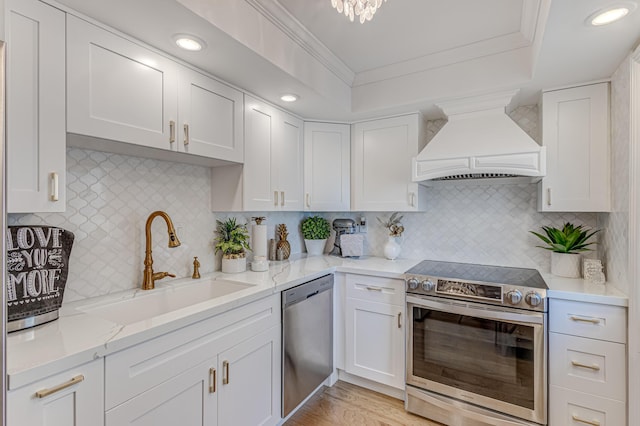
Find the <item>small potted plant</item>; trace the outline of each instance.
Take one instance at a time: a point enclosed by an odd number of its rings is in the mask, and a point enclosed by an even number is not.
[[[529,231],[548,245],[544,246],[536,246],[551,251],[551,273],[558,276],[572,278],[580,278],[580,268],[581,252],[592,250],[588,246],[596,243],[588,241],[600,230],[593,230],[586,228],[583,225],[575,226],[567,221],[562,229],[546,226],[541,227],[545,235],[533,231]]]
[[[223,221],[216,220],[216,231],[217,236],[214,241],[215,253],[222,252],[222,273],[234,273],[246,271],[246,251],[250,250],[249,239],[249,234],[246,225],[238,224],[233,216]]]
[[[399,212],[394,212],[387,221],[383,220],[377,217],[379,223],[389,230],[389,237],[383,249],[384,254],[387,259],[392,260],[396,259],[400,253],[401,247],[397,240],[401,236],[404,231],[404,227],[401,223],[403,216],[399,216]]]
[[[311,216],[310,217],[304,218],[301,223],[301,229],[308,255],[311,256],[323,254],[327,239],[330,235],[331,230],[329,222],[321,216]]]

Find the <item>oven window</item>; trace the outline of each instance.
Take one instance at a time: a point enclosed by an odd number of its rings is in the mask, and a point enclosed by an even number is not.
[[[530,409],[534,409],[534,327],[448,313],[430,309],[413,307],[413,375],[428,380]]]

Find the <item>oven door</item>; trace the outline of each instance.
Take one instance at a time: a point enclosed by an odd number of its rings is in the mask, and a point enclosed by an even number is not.
[[[407,337],[407,384],[493,410],[545,425],[547,420],[546,343],[546,313],[530,312],[461,301],[407,295],[408,332]]]

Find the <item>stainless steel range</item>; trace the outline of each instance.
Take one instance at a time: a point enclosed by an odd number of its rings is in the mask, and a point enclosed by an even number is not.
[[[448,425],[534,425],[547,423],[547,286],[537,270],[434,261],[424,261],[406,272],[407,310],[407,381],[405,407],[409,411]]]

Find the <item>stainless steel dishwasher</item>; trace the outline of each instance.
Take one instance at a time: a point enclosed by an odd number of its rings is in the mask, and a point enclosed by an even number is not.
[[[282,416],[285,417],[294,409],[332,373],[333,369],[333,275],[327,275],[282,292],[282,344],[283,348],[282,373]]]

